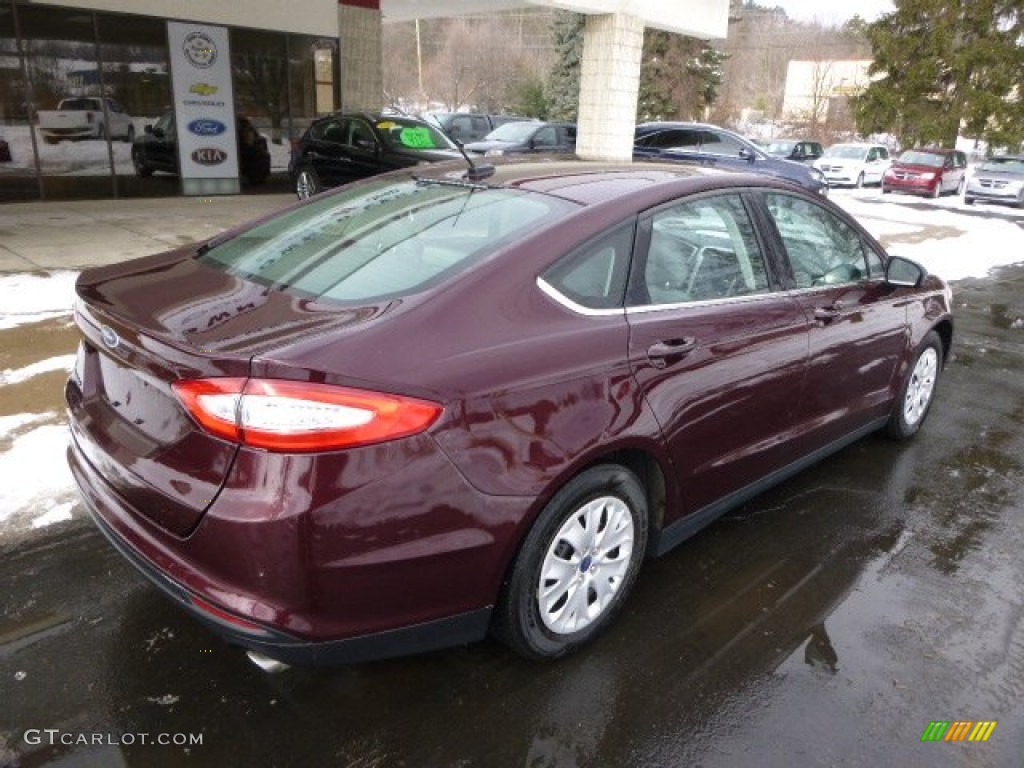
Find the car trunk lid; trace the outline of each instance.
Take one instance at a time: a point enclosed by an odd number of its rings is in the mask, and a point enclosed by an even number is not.
[[[375,308],[343,309],[317,304],[205,266],[181,253],[139,261],[130,267],[121,266],[87,271],[78,280],[75,318],[84,335],[67,392],[72,433],[78,446],[95,469],[138,513],[175,535],[188,536],[220,490],[238,450],[237,444],[209,435],[194,422],[173,392],[172,383],[185,379],[249,376],[252,356],[340,326],[361,322],[377,313]]]

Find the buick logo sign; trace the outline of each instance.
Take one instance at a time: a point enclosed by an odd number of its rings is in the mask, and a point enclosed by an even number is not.
[[[216,136],[222,134],[227,130],[227,126],[223,123],[217,120],[211,119],[197,119],[188,123],[187,127],[190,132],[199,136]]]
[[[191,159],[199,165],[210,166],[218,165],[224,162],[227,158],[227,152],[218,148],[201,148],[191,152]]]
[[[120,339],[117,333],[110,327],[106,325],[101,325],[101,337],[103,342],[108,348],[113,349],[117,348],[120,343]]]
[[[197,68],[204,69],[211,68],[217,59],[217,48],[214,42],[205,32],[196,31],[187,35],[183,43],[183,52],[190,63]]]

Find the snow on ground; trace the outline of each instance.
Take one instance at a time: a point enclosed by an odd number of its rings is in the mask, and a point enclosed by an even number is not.
[[[70,372],[75,363],[75,354],[50,358],[36,362],[19,369],[8,369],[0,372],[0,386],[18,384],[44,373],[61,370]]]
[[[16,437],[8,449],[0,452],[0,476],[5,479],[0,485],[0,535],[11,530],[23,529],[28,524],[37,527],[61,520],[70,519],[72,507],[77,500],[72,477],[64,458],[65,451],[68,441],[68,430],[66,424],[45,424]]]
[[[45,275],[23,274],[0,275],[0,330],[10,329],[30,323],[71,314],[75,295],[73,287],[79,273],[70,271],[60,271]]]
[[[1024,261],[1024,212],[1009,207],[985,205],[966,206],[961,197],[954,196],[931,200],[905,196],[887,195],[883,198],[879,189],[833,190],[831,199],[857,218],[862,225],[885,245],[890,253],[917,261],[931,272],[951,281],[972,277],[984,277],[995,267]]]

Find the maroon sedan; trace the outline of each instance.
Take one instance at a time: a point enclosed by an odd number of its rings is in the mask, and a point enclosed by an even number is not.
[[[962,195],[967,182],[967,161],[965,153],[950,149],[905,150],[885,172],[882,178],[881,189],[883,194],[894,192],[914,194],[937,198],[944,194]]]
[[[890,257],[857,223],[822,197],[762,177],[674,165],[609,166],[552,161],[505,164],[484,183],[469,182],[451,165],[419,168],[341,188],[201,245],[81,274],[75,318],[84,336],[66,393],[72,433],[69,461],[94,520],[115,546],[163,590],[234,642],[264,656],[289,662],[355,661],[468,642],[492,632],[529,658],[558,657],[594,638],[621,608],[645,557],[661,555],[739,503],[872,431],[909,438],[924,421],[952,341],[951,294],[943,282],[909,261]]]

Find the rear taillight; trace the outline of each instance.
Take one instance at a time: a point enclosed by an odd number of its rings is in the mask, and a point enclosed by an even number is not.
[[[215,435],[247,446],[282,452],[314,452],[346,448],[391,440],[419,433],[433,424],[442,412],[442,406],[432,402],[396,395],[328,385],[287,380],[223,378],[176,381],[172,387],[187,410],[203,429]]]

